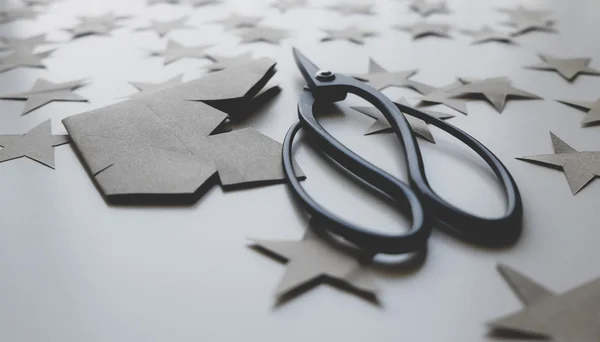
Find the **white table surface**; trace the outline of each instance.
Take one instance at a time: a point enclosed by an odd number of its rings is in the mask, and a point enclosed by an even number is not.
[[[381,306],[323,284],[278,307],[273,292],[286,267],[248,248],[249,238],[298,239],[306,229],[306,216],[294,206],[285,184],[224,193],[217,185],[191,207],[122,207],[106,205],[70,145],[56,148],[56,171],[24,158],[0,164],[0,342],[293,341],[491,341],[485,322],[519,309],[521,305],[494,268],[498,261],[513,266],[556,291],[563,291],[599,276],[600,181],[595,181],[573,197],[562,172],[519,161],[515,157],[551,153],[550,130],[579,150],[600,150],[600,127],[580,128],[583,112],[553,101],[557,99],[594,100],[600,95],[600,77],[581,76],[571,85],[555,73],[522,69],[538,61],[536,54],[595,58],[591,65],[600,69],[600,46],[598,42],[600,1],[511,1],[449,0],[452,15],[433,15],[429,21],[449,22],[460,28],[476,28],[484,24],[497,25],[505,16],[493,9],[520,4],[554,10],[559,33],[531,33],[517,38],[515,47],[494,43],[471,46],[467,37],[454,30],[454,39],[425,38],[413,42],[408,34],[390,29],[392,24],[411,23],[420,17],[408,11],[408,1],[376,1],[377,16],[343,16],[320,8],[332,2],[312,1],[313,8],[280,13],[268,7],[268,1],[229,1],[227,5],[195,9],[164,5],[147,8],[141,1],[75,0],[57,3],[39,18],[0,26],[0,35],[21,37],[48,32],[51,39],[68,41],[69,35],[61,29],[75,24],[75,15],[98,14],[110,9],[137,17],[107,37],[91,36],[63,44],[47,61],[48,69],[19,69],[0,74],[0,94],[28,90],[39,76],[56,82],[88,77],[90,84],[78,90],[90,103],[52,103],[22,117],[23,102],[0,100],[0,134],[22,133],[50,118],[54,134],[66,133],[60,119],[113,103],[135,91],[126,81],[158,82],[185,72],[185,80],[201,76],[208,60],[183,60],[164,67],[160,58],[146,56],[144,49],[159,48],[165,44],[153,31],[134,31],[150,18],[171,19],[188,13],[198,29],[176,31],[167,36],[185,44],[214,44],[213,53],[235,54],[247,51],[277,59],[282,93],[248,121],[248,125],[281,142],[287,129],[296,119],[296,102],[303,83],[292,61],[291,46],[296,46],[321,66],[348,73],[366,73],[369,55],[389,70],[420,69],[413,79],[441,87],[459,77],[509,76],[514,86],[544,97],[538,101],[510,101],[501,115],[483,100],[468,103],[469,116],[458,114],[450,121],[476,137],[498,155],[518,181],[524,204],[524,231],[519,243],[510,249],[490,250],[470,246],[435,230],[424,266],[410,272],[397,265],[373,269],[380,291]],[[505,204],[500,188],[483,162],[444,133],[432,128],[437,144],[421,143],[428,175],[435,190],[461,207],[483,215],[500,215]],[[308,177],[304,184],[311,194],[330,209],[359,223],[393,231],[408,224],[392,208],[343,177],[304,145],[297,147],[296,157]],[[372,121],[354,111],[342,109],[346,115],[325,116],[321,122],[340,140],[371,161],[406,180],[403,158],[392,135],[362,136]],[[264,16],[266,25],[290,29],[294,33],[279,46],[263,43],[239,44],[239,37],[207,22],[224,16],[236,6],[241,13]],[[320,28],[343,27],[349,23],[380,32],[361,46],[344,41],[322,42]],[[404,95],[413,100],[419,94],[405,89],[387,89],[389,97]],[[361,103],[356,99],[348,99],[339,108]]]

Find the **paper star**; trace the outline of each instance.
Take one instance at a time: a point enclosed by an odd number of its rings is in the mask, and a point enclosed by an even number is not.
[[[262,19],[256,16],[252,16],[240,15],[235,13],[231,13],[228,17],[214,21],[212,22],[223,26],[225,30],[230,30],[245,27],[253,27]]]
[[[328,9],[338,12],[343,15],[353,15],[357,14],[366,15],[374,15],[373,8],[373,4],[364,4],[352,3],[346,2],[348,3],[339,3],[328,7]]]
[[[286,12],[288,10],[300,7],[306,7],[307,5],[307,1],[305,0],[278,0],[278,1],[271,5],[271,7],[273,7],[277,9],[282,12]]]
[[[54,147],[68,143],[70,138],[66,135],[51,135],[51,121],[48,120],[32,129],[24,135],[0,135],[0,144],[3,148],[0,151],[0,162],[25,157],[38,162],[54,169]]]
[[[157,32],[160,37],[163,37],[171,32],[171,31],[181,29],[191,29],[195,28],[185,23],[188,21],[189,17],[186,16],[184,17],[169,21],[159,21],[151,20],[151,24],[147,27],[140,28],[139,30],[146,30],[151,29]]]
[[[354,291],[374,297],[377,291],[371,275],[362,268],[356,257],[338,250],[322,239],[314,235],[311,231],[307,231],[303,240],[297,241],[255,240],[256,246],[277,256],[287,261],[286,272],[276,288],[276,296],[281,297],[300,288],[318,283],[326,282],[335,285],[341,285]]]
[[[222,1],[220,0],[183,0],[182,3],[194,7],[198,7],[212,5],[217,5],[222,3]]]
[[[48,51],[40,53],[34,54],[27,50],[22,50],[18,49],[13,52],[7,56],[0,60],[0,73],[1,73],[17,68],[21,67],[38,68],[45,68],[45,66],[42,62],[42,60],[48,57],[53,51]]]
[[[33,52],[37,46],[45,44],[50,43],[46,38],[46,36],[42,34],[43,35],[38,35],[25,38],[14,38],[4,37],[0,38],[0,41],[5,44],[2,48],[1,46],[0,49],[17,50],[28,51]]]
[[[385,133],[392,132],[392,128],[387,120],[377,108],[370,106],[372,107],[350,107],[353,109],[375,119],[375,121],[368,129],[365,135],[368,135],[378,133]],[[435,140],[425,121],[403,113],[414,133],[418,136],[434,144]],[[454,115],[427,110],[419,109],[422,112],[433,117],[440,119],[447,119],[452,117]],[[405,98],[401,98],[394,102],[405,106],[411,107]]]
[[[518,158],[517,159],[534,163],[549,167],[561,169],[565,174],[573,195],[577,194],[581,190],[591,181],[596,177],[600,177],[600,151],[592,152],[579,152],[560,139],[551,132],[551,138],[554,151],[554,154],[533,156]]]
[[[572,106],[579,109],[587,111],[587,113],[581,121],[581,125],[584,126],[600,123],[600,97],[595,101],[573,101],[559,100],[561,103]]]
[[[164,65],[167,65],[178,60],[186,58],[207,58],[206,52],[204,51],[210,47],[207,45],[201,45],[189,47],[178,43],[172,40],[168,40],[167,46],[165,50],[161,52],[153,52],[152,55],[164,57]]]
[[[176,0],[147,0],[147,5],[164,4],[176,4],[180,1]]]
[[[539,70],[555,71],[568,81],[572,82],[580,74],[593,75],[600,76],[600,71],[596,69],[589,67],[591,60],[590,58],[561,58],[553,57],[548,55],[540,54],[539,56],[542,62],[526,67],[527,68]]]
[[[374,35],[374,33],[369,31],[364,31],[359,29],[355,26],[350,26],[339,30],[332,29],[322,30],[327,33],[327,36],[322,38],[321,41],[340,40],[347,40],[354,43],[359,44],[364,44],[364,38],[369,37]]]
[[[72,92],[86,83],[82,80],[79,80],[61,83],[53,83],[43,79],[38,79],[30,91],[14,94],[0,96],[0,99],[11,100],[25,100],[25,106],[23,110],[22,115],[26,114],[53,101],[74,102],[87,102],[88,100]]]
[[[457,111],[467,115],[466,99],[454,98],[455,94],[451,93],[452,90],[463,85],[463,83],[457,81],[443,87],[437,88],[420,83],[413,82],[412,88],[425,95],[418,100],[420,100],[419,107],[429,105],[442,104]]]
[[[512,315],[494,321],[488,324],[499,332],[507,332],[518,333],[527,337],[542,337],[546,340],[551,340],[555,342],[593,342],[598,340],[598,329],[600,318],[600,277],[561,294],[557,294],[507,266],[499,265],[497,269],[526,308]]]
[[[128,97],[133,98],[144,96],[173,87],[179,85],[183,83],[182,79],[184,75],[179,75],[162,82],[158,83],[133,82],[128,82],[135,88],[140,92]]]
[[[250,51],[245,53],[231,57],[226,56],[222,56],[210,54],[206,57],[214,62],[206,68],[210,71],[217,71],[226,69],[230,67],[239,65],[247,63],[254,60]]]
[[[518,36],[532,31],[536,31],[549,32],[554,33],[558,31],[553,27],[554,23],[551,19],[519,15],[516,15],[511,18],[506,24],[514,28],[512,36]]]
[[[35,19],[39,12],[35,10],[30,7],[24,7],[20,8],[16,8],[0,10],[0,24],[4,24],[23,19]]]
[[[490,42],[496,42],[509,43],[513,44],[515,43],[512,36],[510,34],[502,32],[495,30],[488,26],[484,26],[478,30],[463,30],[463,33],[469,35],[473,37],[471,44],[478,44]]]
[[[540,97],[531,93],[529,93],[511,86],[510,81],[505,77],[498,77],[481,80],[475,80],[472,82],[462,82],[466,84],[449,91],[457,96],[481,95],[493,105],[498,112],[502,112],[506,102],[509,97],[524,99],[540,99]]]
[[[445,1],[438,1],[430,2],[427,0],[416,0],[410,5],[410,9],[424,17],[437,13],[441,14],[445,14],[450,12]]]
[[[87,17],[82,17],[78,20],[81,22],[69,30],[72,32],[74,38],[82,37],[89,35],[107,35],[113,30],[120,26],[117,22],[125,18],[124,16],[117,16],[111,13],[107,13],[107,14],[99,16]]]
[[[394,86],[397,87],[411,87],[412,83],[408,78],[414,75],[417,71],[416,69],[396,72],[389,72],[371,58],[369,60],[369,69],[368,74],[354,75],[354,77],[362,81],[366,82],[374,88],[378,90],[382,90],[388,87]]]
[[[273,44],[279,44],[281,40],[288,37],[289,33],[287,30],[281,29],[258,25],[254,27],[249,28],[245,28],[240,31],[240,35],[242,39],[241,43],[242,42],[265,42]]]
[[[446,38],[450,38],[449,32],[450,30],[450,26],[446,24],[442,24],[430,23],[422,21],[414,24],[410,26],[399,25],[393,26],[393,28],[399,30],[411,33],[413,39],[416,39],[431,35]]]
[[[30,6],[44,6],[49,5],[55,2],[58,2],[58,0],[25,0],[24,3],[25,5]]]
[[[540,9],[530,9],[526,8],[520,5],[513,9],[502,8],[497,11],[508,14],[512,18],[524,17],[528,18],[541,19],[546,18],[550,15],[551,11]]]

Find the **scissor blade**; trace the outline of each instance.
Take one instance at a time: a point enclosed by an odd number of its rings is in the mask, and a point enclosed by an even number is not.
[[[295,61],[302,75],[306,82],[308,87],[313,91],[317,86],[317,82],[315,76],[319,69],[316,65],[312,62],[297,49],[293,47],[293,52]]]

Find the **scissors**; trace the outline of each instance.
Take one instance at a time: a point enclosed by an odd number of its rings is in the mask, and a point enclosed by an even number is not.
[[[342,238],[354,246],[373,254],[400,254],[418,251],[425,246],[435,224],[453,235],[469,242],[490,247],[504,246],[515,242],[522,232],[522,202],[518,188],[510,173],[498,158],[480,142],[456,127],[413,108],[394,103],[383,94],[365,83],[348,76],[320,69],[294,47],[293,52],[296,63],[307,85],[300,97],[298,104],[299,121],[290,127],[284,140],[282,157],[285,176],[295,199],[300,203],[319,227],[328,233]],[[292,157],[292,147],[295,136],[301,128],[315,146],[349,172],[393,200],[399,210],[410,213],[412,224],[407,232],[395,234],[381,233],[358,226],[328,211],[311,198],[300,184],[294,172]],[[449,203],[436,194],[428,183],[420,150],[416,137],[402,113],[416,117],[443,130],[458,139],[479,155],[490,167],[503,186],[507,202],[507,209],[503,216],[495,218],[484,218],[466,212]],[[348,92],[361,97],[382,112],[403,148],[408,170],[409,185],[370,163],[346,147],[327,132],[316,119],[313,110],[315,102],[337,102],[345,99]]]

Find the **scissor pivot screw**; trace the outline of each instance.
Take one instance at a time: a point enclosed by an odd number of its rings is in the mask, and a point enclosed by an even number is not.
[[[315,77],[320,81],[331,81],[335,79],[335,75],[332,71],[328,70],[320,70],[316,73]]]

